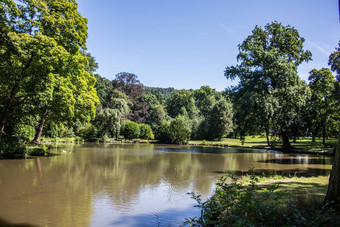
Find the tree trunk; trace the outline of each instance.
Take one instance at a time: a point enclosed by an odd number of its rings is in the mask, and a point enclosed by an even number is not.
[[[284,132],[282,132],[283,148],[284,151],[290,151],[291,149],[291,145],[290,143],[288,134]]]
[[[265,131],[266,135],[267,145],[270,146],[269,134],[269,130],[268,127],[265,127]]]
[[[332,169],[331,174],[329,180],[328,190],[326,196],[324,200],[325,205],[326,204],[330,202],[334,202],[334,207],[338,210],[340,210],[340,162],[340,132],[339,135],[338,142],[336,150]]]
[[[2,136],[4,131],[5,125],[7,121],[8,117],[14,103],[16,95],[17,94],[19,89],[20,83],[14,86],[11,92],[10,96],[7,101],[6,105],[1,118],[0,125],[0,140]]]
[[[327,126],[323,125],[323,144],[325,147],[326,143],[326,127]]]
[[[0,140],[3,134],[6,122],[8,118],[8,116],[13,106],[16,96],[23,81],[25,77],[24,74],[21,79],[15,83],[14,87],[13,87],[9,98],[7,102],[3,113],[1,117],[0,126]],[[33,52],[30,58],[24,68],[23,73],[29,68],[32,62],[35,55]]]
[[[46,118],[48,112],[48,108],[46,108],[42,116],[38,127],[36,131],[35,137],[32,141],[31,143],[38,144],[40,143],[40,139],[43,128]]]

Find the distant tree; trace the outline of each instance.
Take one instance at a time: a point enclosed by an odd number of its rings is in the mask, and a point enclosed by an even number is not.
[[[335,92],[335,85],[336,81],[331,71],[326,68],[319,70],[313,69],[310,73],[309,79],[310,83],[309,85],[311,89],[312,93],[311,100],[312,109],[314,113],[314,118],[312,124],[314,132],[318,129],[321,129],[321,133],[323,138],[323,144],[325,145],[327,136],[332,127],[336,125],[337,118],[336,107],[336,100],[334,90]]]
[[[201,88],[193,91],[193,94],[195,101],[197,107],[200,112],[200,114],[206,117],[210,114],[213,107],[216,101],[215,96],[217,92],[213,89],[212,89],[208,86],[202,86]]]
[[[196,106],[195,105],[195,101],[191,92],[187,90],[174,90],[170,99],[166,100],[166,109],[170,117],[174,118],[176,117],[183,112],[183,111],[182,107],[188,114],[190,119],[193,119],[197,114]]]
[[[130,101],[125,94],[118,90],[112,90],[107,94],[105,102],[101,106],[97,108],[97,116],[93,123],[97,129],[99,138],[105,135],[109,136],[118,137],[120,133],[122,122],[124,120],[124,116],[130,111],[129,107]]]
[[[273,112],[275,126],[278,130],[283,142],[283,148],[288,151],[291,147],[289,139],[291,135],[291,126],[293,121],[296,116],[296,110],[301,109],[305,103],[306,97],[308,97],[308,89],[306,85],[302,83],[297,74],[297,67],[303,62],[311,59],[311,52],[303,50],[304,38],[300,37],[299,33],[295,28],[288,26],[283,26],[276,21],[266,25],[263,30],[261,27],[256,26],[251,35],[247,37],[239,47],[239,53],[237,57],[240,64],[236,66],[227,67],[225,71],[225,76],[231,79],[240,78],[239,88],[247,88],[250,97],[254,99],[253,104],[249,109],[255,109],[255,104],[260,114],[259,118],[267,122],[262,125],[269,125],[271,120],[266,118]],[[272,107],[267,108],[268,104]]]
[[[128,119],[134,121],[138,123],[143,123],[147,122],[149,105],[145,102],[144,102],[143,98],[146,93],[146,92],[143,87],[143,86],[138,79],[137,75],[133,74],[134,73],[121,72],[116,75],[116,79],[112,81],[113,87],[121,91],[127,95],[131,101],[132,105],[130,107],[131,111],[127,116]]]
[[[170,127],[170,142],[176,144],[186,144],[190,139],[190,137],[191,133],[186,124],[185,119],[183,116],[180,115],[176,117],[177,118],[171,120]]]
[[[168,88],[151,87],[144,87],[145,90],[155,95],[159,99],[160,103],[162,103],[161,101],[171,98],[172,94],[172,93],[175,89],[170,87]]]
[[[210,122],[210,129],[209,129],[211,137],[220,139],[224,136],[228,134],[233,131],[233,110],[231,102],[229,102],[224,99],[222,99],[215,104],[211,112],[211,115],[209,120]]]

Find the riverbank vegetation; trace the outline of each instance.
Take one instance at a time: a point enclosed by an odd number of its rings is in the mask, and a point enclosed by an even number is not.
[[[187,219],[187,224],[194,226],[274,226],[338,226],[340,222],[339,214],[334,210],[325,208],[329,204],[321,205],[326,194],[329,176],[307,177],[301,177],[293,176],[289,177],[275,176],[270,177],[260,176],[256,176],[251,170],[249,175],[238,178],[231,174],[222,176],[216,184],[215,194],[206,201],[202,201],[199,194],[190,193],[193,198],[198,202],[197,206],[201,208],[202,212],[200,217],[192,217]]]

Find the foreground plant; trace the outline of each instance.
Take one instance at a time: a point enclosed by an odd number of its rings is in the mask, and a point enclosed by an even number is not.
[[[201,208],[201,216],[187,219],[186,224],[193,226],[284,226],[316,226],[339,225],[339,219],[335,210],[329,210],[321,209],[319,212],[318,208],[307,214],[303,208],[308,209],[308,201],[304,204],[296,205],[295,201],[283,199],[288,196],[293,197],[287,192],[279,190],[279,184],[275,183],[266,185],[259,184],[260,178],[251,171],[250,175],[240,180],[231,175],[222,176],[216,184],[216,188],[214,194],[207,201],[203,202],[200,195],[189,193],[199,204],[195,206]]]

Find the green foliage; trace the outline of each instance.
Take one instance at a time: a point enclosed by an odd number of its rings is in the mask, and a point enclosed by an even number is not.
[[[20,158],[24,158],[24,157],[27,152],[27,142],[28,142],[26,138],[22,137],[15,136],[3,135],[2,139],[0,141],[0,158],[15,158],[13,159]]]
[[[193,119],[197,114],[196,106],[195,105],[195,101],[191,92],[187,90],[174,90],[170,99],[166,100],[166,109],[170,117],[174,118],[181,114],[183,115],[183,110],[188,113],[190,119]]]
[[[315,132],[315,137],[319,131],[323,136],[324,144],[325,146],[325,140],[327,136],[332,135],[331,132],[333,132],[333,136],[336,137],[339,126],[339,119],[340,119],[338,102],[336,95],[336,81],[331,71],[326,68],[319,70],[313,69],[310,73],[309,79],[310,81],[309,87],[310,86],[312,93],[310,103],[310,111],[309,113],[312,118],[312,131]],[[316,130],[321,129],[323,130]]]
[[[233,129],[233,124],[232,120],[233,116],[233,110],[231,102],[226,101],[225,99],[222,99],[216,103],[213,108],[211,113],[210,120],[210,130],[209,130],[212,137],[212,138],[216,138],[220,139],[224,136],[229,134]]]
[[[167,99],[171,98],[172,94],[172,93],[175,89],[170,87],[168,88],[151,87],[146,87],[148,86],[144,87],[146,91],[147,91],[155,95],[157,95],[156,96],[160,102]]]
[[[125,139],[126,139],[130,140],[139,138],[140,133],[140,129],[139,126],[136,122],[130,121],[126,121],[123,125],[121,131],[121,135],[123,135]]]
[[[328,64],[331,66],[331,70],[337,73],[337,81],[340,82],[340,41],[338,47],[339,48],[337,48],[335,52],[334,52],[330,55]]]
[[[154,139],[154,135],[152,130],[150,126],[146,124],[141,124],[139,125],[140,131],[140,133],[139,138],[142,139],[151,140],[149,139],[153,140]]]
[[[190,139],[191,132],[190,131],[190,130],[186,124],[185,119],[184,117],[179,115],[174,119],[171,120],[170,127],[170,142],[176,144],[187,144]]]
[[[170,133],[170,123],[167,121],[163,121],[160,127],[159,126],[158,135],[157,137],[158,139],[161,143],[169,143],[171,142]]]
[[[27,113],[31,116],[36,116],[40,123],[38,129],[40,133],[46,119],[58,122],[74,120],[74,117],[83,120],[89,120],[95,118],[95,107],[99,102],[94,86],[96,80],[91,73],[96,67],[89,54],[85,54],[79,51],[85,49],[87,34],[87,20],[81,16],[77,9],[77,5],[75,1],[62,0],[58,1],[34,1],[24,0],[19,2],[9,0],[1,3],[2,14],[0,18],[2,27],[1,34],[4,38],[4,42],[0,42],[0,88],[5,99],[1,104],[3,108],[0,121],[1,135],[8,119],[13,119],[15,113],[21,112],[21,116],[25,117]],[[35,142],[39,142],[39,138],[35,138]]]

